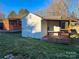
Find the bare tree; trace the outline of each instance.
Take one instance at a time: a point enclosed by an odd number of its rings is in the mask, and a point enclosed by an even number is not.
[[[71,14],[72,19],[73,18],[77,18],[77,14],[73,11]]]
[[[77,0],[76,8],[75,13],[77,18],[79,18],[78,15],[79,17],[79,0]]]
[[[79,11],[79,0],[77,0],[77,7]]]
[[[18,17],[21,18],[24,16],[29,14],[29,11],[26,9],[21,9],[19,12]]]
[[[4,19],[5,17],[6,16],[2,13],[0,13],[0,19]]]
[[[16,12],[13,11],[12,10],[8,16],[8,18],[17,18],[17,16]]]
[[[62,16],[63,18],[63,19],[67,17],[68,17],[68,12],[69,14],[68,9],[68,4],[66,4],[65,0],[54,0],[53,4],[51,5],[53,5],[53,9],[55,9],[54,12],[55,10],[57,14]]]
[[[57,16],[62,16],[62,19],[64,19],[69,16],[69,13],[68,9],[69,5],[69,1],[61,0],[52,0],[50,5],[46,8],[37,12],[37,14],[39,14],[43,16],[54,16],[52,15]]]

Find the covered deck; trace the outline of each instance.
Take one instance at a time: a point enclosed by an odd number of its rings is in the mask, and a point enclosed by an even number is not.
[[[51,40],[55,38],[56,39],[64,40],[65,42],[68,42],[69,39],[70,37],[70,30],[72,27],[71,27],[71,24],[72,22],[76,22],[77,20],[74,20],[75,19],[57,20],[55,19],[55,20],[52,20],[52,19],[45,19],[44,21],[46,21],[47,24],[47,36],[44,37],[47,37],[47,39],[49,39],[49,40],[51,39]],[[64,39],[65,39],[65,40]]]

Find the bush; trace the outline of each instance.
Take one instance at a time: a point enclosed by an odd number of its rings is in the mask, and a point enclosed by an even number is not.
[[[71,37],[69,38],[74,39],[72,38],[76,39],[79,38],[79,35],[78,34],[74,34],[69,36]]]

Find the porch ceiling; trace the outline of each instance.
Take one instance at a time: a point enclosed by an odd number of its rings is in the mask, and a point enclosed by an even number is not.
[[[48,19],[50,18],[46,19],[48,18],[44,19],[44,20],[49,21],[61,21],[61,20],[65,21],[69,21],[70,20],[62,19]]]
[[[46,17],[42,19],[45,19],[43,20],[52,21],[56,21],[54,20],[58,21],[62,21],[60,20],[66,21],[77,22],[79,20],[73,19],[66,19],[56,18],[50,17],[52,18]]]

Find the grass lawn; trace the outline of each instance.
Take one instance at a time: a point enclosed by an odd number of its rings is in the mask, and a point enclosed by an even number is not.
[[[25,38],[21,37],[20,33],[0,33],[0,58],[1,58],[9,53],[11,53],[15,55],[18,55],[19,54],[25,58],[23,59],[62,59],[60,58],[65,59],[70,59],[68,58],[73,59],[79,58],[78,55],[79,57],[79,43],[77,42],[76,44],[75,42],[73,43],[68,45],[62,44],[48,43],[48,42],[37,39],[29,38]]]

